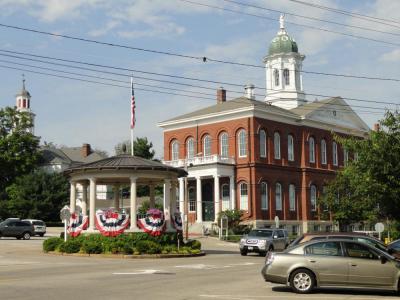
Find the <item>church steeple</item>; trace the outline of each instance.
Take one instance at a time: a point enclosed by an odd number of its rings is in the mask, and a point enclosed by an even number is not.
[[[22,88],[20,92],[16,95],[16,107],[18,111],[21,111],[29,113],[31,115],[32,125],[31,129],[29,131],[34,134],[34,119],[35,115],[31,109],[31,97],[30,93],[26,90],[25,83],[25,78],[23,73],[22,78]]]
[[[284,16],[282,13],[279,20],[280,27],[276,36],[272,41],[269,48],[268,55],[265,56],[264,61],[266,69],[266,96],[265,101],[269,102],[274,105],[287,109],[291,109],[303,104],[306,103],[304,91],[303,90],[301,74],[302,66],[302,61],[304,60],[305,56],[299,53],[297,44],[294,39],[289,36],[285,28]]]

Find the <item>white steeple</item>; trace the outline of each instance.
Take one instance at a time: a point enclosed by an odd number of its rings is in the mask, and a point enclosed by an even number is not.
[[[21,76],[23,77],[22,84],[22,89],[16,96],[16,107],[18,111],[26,112],[30,114],[31,115],[32,123],[32,127],[28,130],[33,134],[34,132],[34,119],[35,115],[31,109],[30,107],[31,101],[30,102],[31,97],[30,93],[26,90],[25,85],[25,81],[24,74]]]
[[[282,13],[279,20],[280,28],[276,36],[272,41],[270,45],[268,55],[264,56],[264,61],[266,69],[266,96],[265,101],[277,106],[287,109],[292,109],[302,104],[306,103],[305,96],[303,89],[301,72],[302,68],[302,62],[306,56],[299,54],[297,44],[294,39],[289,36],[285,29],[284,16]]]

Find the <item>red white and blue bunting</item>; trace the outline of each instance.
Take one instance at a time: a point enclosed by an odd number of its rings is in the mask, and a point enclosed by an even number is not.
[[[153,236],[158,236],[162,234],[165,230],[166,224],[163,212],[162,212],[158,209],[151,209],[146,212],[146,216],[147,217],[138,219],[137,223],[138,227],[142,229],[145,232]]]
[[[96,216],[95,223],[96,227],[100,232],[104,236],[114,237],[123,233],[128,226],[130,222],[128,214],[123,214],[109,210],[96,210]]]
[[[82,231],[87,229],[89,221],[88,216],[77,215],[76,213],[72,213],[70,219],[69,225],[67,229],[68,234],[72,237],[76,237],[80,235]]]
[[[182,219],[181,214],[180,212],[175,212],[171,217],[171,221],[172,225],[175,229],[178,232],[182,231],[183,227]]]

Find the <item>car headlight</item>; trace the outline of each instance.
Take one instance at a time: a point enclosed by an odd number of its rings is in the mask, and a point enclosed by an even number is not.
[[[242,244],[246,243],[246,239],[242,238],[240,240],[241,245]]]
[[[258,244],[261,246],[265,246],[266,244],[266,240],[260,240],[259,242],[258,240]]]

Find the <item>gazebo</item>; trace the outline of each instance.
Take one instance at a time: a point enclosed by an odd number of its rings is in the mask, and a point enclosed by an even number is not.
[[[87,215],[87,211],[89,211],[89,224],[88,231],[95,231],[96,197],[96,185],[103,185],[112,186],[114,190],[113,207],[116,211],[120,209],[119,189],[123,186],[130,186],[130,227],[129,231],[139,231],[137,224],[137,186],[148,186],[150,191],[150,207],[154,209],[155,201],[155,186],[164,184],[164,216],[167,223],[167,232],[171,229],[170,219],[176,208],[176,190],[178,178],[188,176],[185,170],[168,166],[156,161],[149,160],[139,157],[126,154],[123,154],[69,168],[63,172],[69,178],[71,187],[70,192],[70,209],[71,213],[75,213],[76,209],[76,185],[81,184],[83,188],[81,206],[83,216]]]

